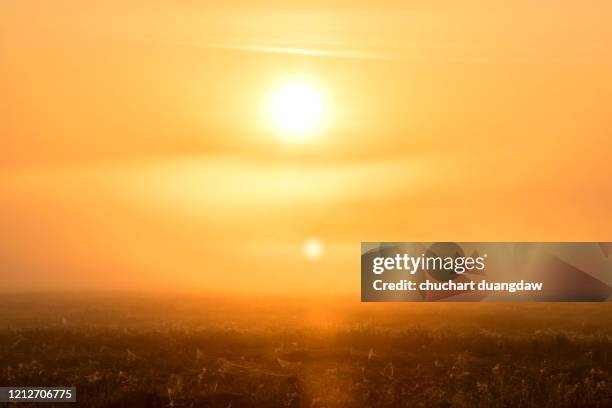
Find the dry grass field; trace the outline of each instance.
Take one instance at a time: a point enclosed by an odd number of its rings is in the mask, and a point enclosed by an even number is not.
[[[63,295],[5,295],[0,298],[0,384],[15,386],[76,386],[79,407],[310,407],[612,407],[612,304],[490,304],[360,304],[352,300],[241,298],[99,294]]]

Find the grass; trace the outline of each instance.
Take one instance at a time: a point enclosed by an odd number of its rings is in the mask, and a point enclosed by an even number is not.
[[[331,407],[612,407],[612,308],[610,304],[362,304],[346,301],[205,298],[92,295],[68,296],[38,295],[6,295],[0,302],[0,384],[15,386],[77,386],[78,405],[90,407]]]

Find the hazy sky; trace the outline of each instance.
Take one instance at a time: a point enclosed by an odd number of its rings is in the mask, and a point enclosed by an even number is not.
[[[612,76],[612,6],[606,1],[435,2],[338,1],[273,2],[263,9],[244,1],[224,2],[224,8],[207,7],[196,1],[109,2],[4,0],[0,6],[0,289],[167,289],[358,293],[360,241],[610,240],[612,228],[611,137]],[[293,77],[308,78],[330,101],[325,130],[303,143],[286,143],[270,121],[266,97],[277,83]],[[315,261],[304,258],[303,243],[313,237],[323,242],[324,255]]]

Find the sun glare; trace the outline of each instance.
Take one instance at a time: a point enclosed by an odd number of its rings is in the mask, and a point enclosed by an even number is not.
[[[319,259],[323,255],[324,251],[323,244],[319,239],[315,238],[309,238],[304,244],[303,250],[306,258],[313,261]]]
[[[324,114],[324,99],[322,94],[318,89],[311,85],[306,83],[295,82],[283,85],[274,91],[272,95],[270,108],[272,117],[275,123],[278,128],[288,140],[296,141],[305,139],[304,135],[312,135],[321,124]]]

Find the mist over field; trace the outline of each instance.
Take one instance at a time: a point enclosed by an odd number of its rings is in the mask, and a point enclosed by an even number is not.
[[[591,242],[591,257],[549,268],[542,299],[525,292],[523,299],[605,300],[610,298],[612,103],[612,2],[602,0],[532,1],[273,0],[256,6],[253,1],[133,0],[0,0],[0,386],[76,386],[77,407],[179,408],[612,407],[612,303],[360,304],[360,242]],[[515,257],[501,258],[498,265],[515,281]],[[553,295],[560,281],[581,296]],[[418,292],[415,300],[443,300]],[[494,272],[493,255],[486,266]]]

